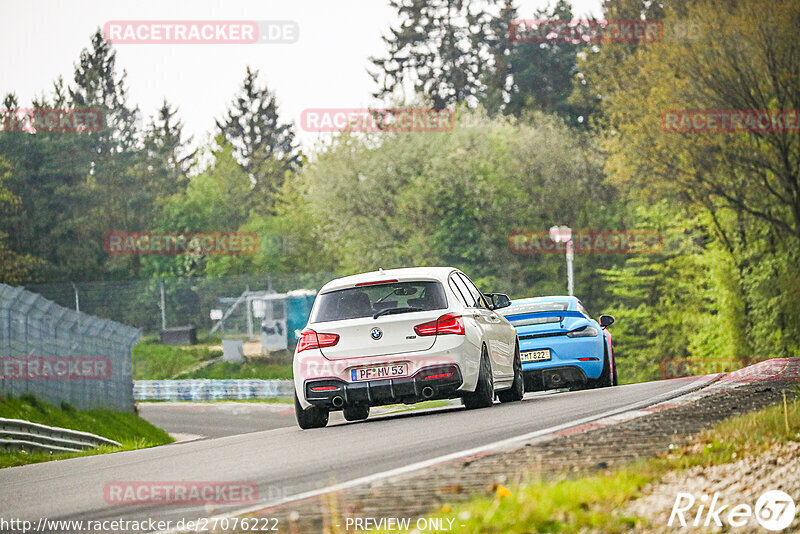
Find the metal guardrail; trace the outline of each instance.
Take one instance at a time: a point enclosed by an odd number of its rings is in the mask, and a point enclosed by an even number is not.
[[[133,393],[135,401],[195,401],[228,400],[266,399],[284,397],[292,397],[294,393],[294,388],[292,380],[227,379],[186,379],[182,380],[144,380],[134,381]]]
[[[53,453],[70,452],[77,452],[102,446],[122,446],[118,442],[94,434],[57,427],[52,427],[23,420],[0,418],[0,449],[20,451],[29,451],[33,450]]]

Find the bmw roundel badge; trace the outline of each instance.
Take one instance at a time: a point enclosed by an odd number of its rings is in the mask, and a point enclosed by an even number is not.
[[[376,327],[371,330],[370,335],[372,339],[378,341],[376,340],[382,339],[381,338],[383,334],[382,330]]]

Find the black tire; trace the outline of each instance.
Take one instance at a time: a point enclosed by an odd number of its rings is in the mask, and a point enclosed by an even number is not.
[[[329,412],[327,409],[318,407],[311,407],[303,411],[295,392],[294,401],[296,418],[298,425],[301,429],[306,429],[321,428],[327,425],[329,417]]]
[[[613,384],[610,364],[608,351],[606,346],[604,342],[604,362],[603,369],[600,376],[594,380],[594,387],[596,388],[611,387]]]
[[[618,386],[617,369],[616,359],[615,361],[614,359],[613,371],[612,382],[612,386]]]
[[[524,380],[521,364],[520,354],[518,345],[515,349],[515,353],[513,366],[514,370],[514,379],[511,388],[498,393],[498,398],[502,403],[519,401],[523,398],[525,393]]]
[[[350,407],[344,407],[343,412],[344,418],[348,421],[358,421],[367,419],[369,415],[370,407],[368,406],[354,406]]]
[[[468,409],[486,408],[492,405],[494,400],[494,386],[491,368],[487,351],[484,346],[482,351],[479,374],[475,391],[464,395],[462,399],[464,406]]]

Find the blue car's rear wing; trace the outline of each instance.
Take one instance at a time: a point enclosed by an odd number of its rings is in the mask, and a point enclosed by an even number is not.
[[[503,314],[512,324],[516,322],[526,321],[531,319],[550,318],[563,320],[564,317],[587,318],[582,312],[567,310],[545,311],[527,312],[523,309],[518,310],[514,310],[514,306],[504,309]],[[523,306],[519,306],[519,308],[524,308]]]

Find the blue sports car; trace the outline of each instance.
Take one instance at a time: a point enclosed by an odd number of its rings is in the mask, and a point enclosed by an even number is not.
[[[611,315],[601,315],[598,321],[593,320],[578,298],[569,296],[549,296],[514,300],[509,307],[502,309],[502,313],[516,329],[518,334],[525,387],[525,391],[532,391],[563,388],[580,389],[612,386],[617,385],[617,372],[614,360],[611,336],[607,328],[615,321]]]

